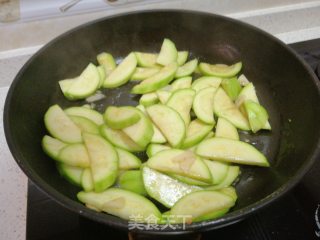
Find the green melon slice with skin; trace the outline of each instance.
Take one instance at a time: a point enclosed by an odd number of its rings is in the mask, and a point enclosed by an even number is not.
[[[213,138],[205,140],[198,145],[196,150],[196,154],[200,156],[205,158],[219,161],[236,163],[240,164],[253,165],[265,167],[269,167],[269,164],[266,158],[261,152],[251,145],[245,142],[230,139],[213,137]]]

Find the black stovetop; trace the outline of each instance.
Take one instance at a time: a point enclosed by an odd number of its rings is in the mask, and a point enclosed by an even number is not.
[[[312,168],[298,185],[285,196],[261,210],[257,213],[235,224],[216,230],[196,235],[177,237],[172,239],[205,239],[230,239],[245,240],[253,239],[266,240],[281,239],[285,240],[320,239],[316,235],[316,231],[320,231],[316,224],[315,215],[316,210],[320,202],[320,159],[318,159]],[[29,183],[28,192],[27,223],[27,239],[33,240],[44,239],[52,240],[73,239],[83,239],[87,240],[102,239],[118,239],[116,240],[128,239],[128,233],[119,231],[104,225],[100,224],[84,218],[70,211],[59,205],[39,190],[31,183]],[[320,78],[320,39],[289,45],[304,58]],[[171,239],[167,237],[154,237],[149,238],[145,235],[129,236],[135,239]]]

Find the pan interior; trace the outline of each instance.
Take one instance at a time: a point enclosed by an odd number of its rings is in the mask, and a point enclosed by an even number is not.
[[[189,50],[192,58],[197,58],[202,61],[231,64],[237,61],[242,61],[244,66],[242,71],[255,86],[261,103],[269,112],[272,131],[263,131],[256,134],[241,133],[241,138],[248,140],[266,155],[271,164],[271,168],[241,167],[241,179],[237,185],[238,201],[233,211],[240,216],[256,203],[275,193],[298,175],[310,161],[311,156],[319,137],[319,131],[315,127],[320,121],[320,112],[318,107],[319,93],[313,78],[299,60],[279,42],[266,34],[245,24],[213,15],[178,11],[164,12],[166,11],[130,14],[102,20],[83,26],[66,34],[51,42],[32,58],[17,76],[10,90],[6,105],[5,127],[9,146],[18,163],[35,183],[46,187],[45,191],[76,211],[84,208],[76,202],[76,193],[80,190],[69,184],[59,176],[53,161],[44,154],[41,148],[41,140],[46,131],[43,122],[44,113],[53,103],[65,107],[85,104],[84,101],[70,102],[64,98],[58,85],[59,80],[78,76],[89,62],[97,64],[96,55],[105,50],[120,59],[132,51],[158,52],[164,37],[175,41],[178,50]],[[128,93],[135,83],[130,83],[122,87],[110,90],[102,90],[107,97],[97,102],[96,108],[102,113],[108,105],[138,105],[138,97]],[[97,220],[110,224],[116,218],[103,214],[94,214]]]

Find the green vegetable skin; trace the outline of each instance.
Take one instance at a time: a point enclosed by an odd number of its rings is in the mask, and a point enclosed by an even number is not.
[[[140,115],[136,110],[134,107],[128,107],[130,106],[124,107],[119,107],[109,106],[106,110],[104,114],[104,119],[107,125],[113,129],[122,129],[130,126],[136,123],[140,120]]]
[[[197,191],[189,194],[180,199],[172,208],[170,212],[173,216],[186,215],[191,216],[191,219],[187,219],[195,222],[200,221],[211,219],[215,217],[222,215],[217,213],[221,211],[227,212],[224,210],[231,208],[235,203],[234,199],[228,195],[215,191],[201,190],[203,191]]]
[[[204,63],[199,64],[197,59],[189,60],[189,51],[178,51],[176,45],[169,39],[164,39],[159,53],[132,52],[117,66],[112,55],[104,52],[97,55],[98,67],[91,64],[76,78],[59,81],[60,88],[67,99],[74,100],[89,97],[100,87],[113,88],[121,86],[131,79],[141,81],[132,88],[131,93],[142,94],[139,106],[108,106],[104,115],[86,106],[63,109],[57,105],[51,106],[46,113],[44,119],[49,134],[42,138],[42,147],[45,153],[56,161],[60,174],[72,183],[82,187],[85,191],[79,192],[78,199],[88,207],[96,211],[103,211],[130,221],[130,215],[138,214],[142,216],[142,222],[146,222],[151,213],[162,223],[178,223],[182,219],[175,219],[176,215],[190,215],[188,222],[203,221],[220,217],[227,213],[234,205],[237,199],[236,190],[231,186],[239,177],[240,167],[232,164],[245,164],[266,167],[270,165],[263,154],[250,144],[240,141],[237,129],[256,132],[262,129],[271,129],[266,109],[260,104],[253,84],[246,79],[245,83],[237,76],[243,66],[241,62],[231,65]],[[162,214],[152,202],[143,196],[149,197],[170,209]],[[131,152],[146,151],[149,159],[144,163]],[[192,73],[205,75],[193,80]],[[218,119],[215,127],[215,115]]]
[[[103,87],[108,88],[115,88],[124,84],[128,81],[129,81],[130,77],[134,72],[136,68],[137,62],[137,61],[136,57],[134,53],[130,53],[106,78],[103,84]]]
[[[100,84],[100,76],[97,67],[91,63],[86,67],[86,68],[80,75],[79,77],[75,78],[72,84],[68,87],[66,89],[62,88],[62,90],[65,96],[69,99],[83,99],[93,94],[99,88]]]
[[[140,170],[129,170],[131,171],[127,171],[120,175],[119,180],[119,184],[120,188],[134,192],[141,195],[146,196],[147,194],[146,190],[145,189],[142,177],[142,174]]]
[[[170,149],[164,150],[159,152],[150,158],[147,163],[147,166],[155,170],[166,173],[171,173],[180,175],[192,178],[198,180],[206,182],[211,183],[212,177],[210,172],[206,164],[200,158],[190,151],[186,151],[177,149]]]
[[[83,135],[83,139],[89,155],[90,161],[90,166],[93,178],[94,188],[96,192],[100,192],[104,190],[113,185],[116,179],[118,168],[118,156],[116,151],[112,145],[99,135],[84,133]]]
[[[90,205],[97,209],[122,218],[126,220],[131,220],[132,216],[141,216],[140,221],[144,222],[148,222],[148,218],[152,215],[160,220],[161,218],[161,213],[157,208],[151,201],[144,197],[140,195],[126,190],[113,188],[110,188],[101,193],[89,192],[80,192],[77,194],[78,200],[82,202]]]
[[[177,148],[181,145],[183,140],[185,136],[185,124],[183,120],[179,114],[173,109],[167,106],[161,104],[157,104],[151,106],[146,109],[148,114],[152,120],[164,135],[168,141],[173,147],[177,147]]]
[[[137,94],[143,94],[147,93],[152,92],[165,86],[171,82],[178,67],[177,63],[174,62],[169,64],[164,67],[157,73],[149,78],[148,78],[144,80],[139,84],[133,87],[131,91],[132,93]]]

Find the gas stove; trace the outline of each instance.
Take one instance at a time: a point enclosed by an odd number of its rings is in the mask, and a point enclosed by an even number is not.
[[[140,235],[132,235],[98,223],[82,217],[68,210],[61,206],[37,189],[35,185],[29,182],[28,191],[27,224],[27,239],[33,240],[44,239],[52,240],[71,239],[82,239],[86,240],[103,239],[115,239],[119,240],[130,239],[182,239],[186,240],[191,239],[195,240],[218,239],[230,239],[245,240],[254,239],[265,240],[284,239],[282,240],[320,239],[320,223],[316,221],[320,216],[320,159],[318,159],[310,170],[299,184],[292,190],[280,199],[247,218],[235,224],[219,229],[203,233],[186,236],[160,237]],[[288,45],[293,49],[308,63],[320,79],[320,39],[308,41]]]

